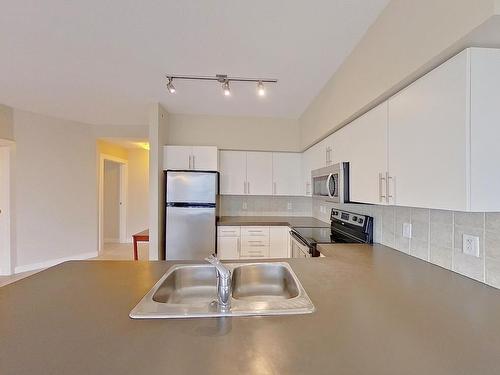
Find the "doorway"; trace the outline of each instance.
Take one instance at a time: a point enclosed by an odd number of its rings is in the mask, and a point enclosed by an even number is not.
[[[109,155],[101,154],[100,159],[99,190],[99,251],[102,251],[104,243],[123,243],[127,242],[126,233],[127,183],[128,161]]]
[[[11,192],[11,147],[13,142],[0,139],[0,275],[11,275],[13,272],[13,256],[11,240],[11,203],[12,199]]]

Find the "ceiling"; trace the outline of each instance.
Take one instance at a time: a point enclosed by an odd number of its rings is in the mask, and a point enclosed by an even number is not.
[[[147,123],[147,111],[149,102],[159,102],[171,113],[298,118],[339,66],[386,5],[389,0],[300,0],[278,1],[263,0],[245,1],[223,0],[164,1],[108,0],[69,1],[65,0],[10,0],[2,2],[0,17],[0,103],[18,108],[92,124],[138,125]],[[254,84],[232,84],[232,97],[223,97],[220,85],[215,82],[174,82],[178,93],[170,96],[165,88],[165,73],[196,75],[214,75],[218,73],[239,76],[279,78],[278,84],[268,86],[266,98],[257,97]]]

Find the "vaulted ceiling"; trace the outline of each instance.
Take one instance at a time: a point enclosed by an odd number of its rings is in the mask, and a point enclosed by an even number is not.
[[[336,70],[385,6],[389,0],[313,0],[265,1],[204,0],[182,1],[89,0],[83,1],[51,0],[10,0],[2,2],[0,14],[0,103],[27,110],[93,124],[144,124],[147,120],[147,109],[150,102],[159,102],[171,112],[176,113],[297,118]],[[219,73],[240,76],[279,78],[278,84],[268,86],[266,98],[257,97],[254,84],[232,84],[232,97],[224,97],[219,84],[212,82],[174,82],[178,92],[171,96],[165,88],[165,73],[212,75]]]

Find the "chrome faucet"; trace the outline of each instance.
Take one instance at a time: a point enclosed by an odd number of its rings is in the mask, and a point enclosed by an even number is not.
[[[222,264],[215,254],[210,255],[212,256],[204,259],[208,262],[212,264],[216,268],[217,276],[217,280],[218,302],[221,311],[229,311],[231,304],[231,271]]]

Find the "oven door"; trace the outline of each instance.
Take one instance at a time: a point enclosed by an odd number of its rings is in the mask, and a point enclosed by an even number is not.
[[[297,236],[292,232],[290,232],[291,237],[291,258],[309,258],[311,257],[310,250],[309,246],[306,244]]]

